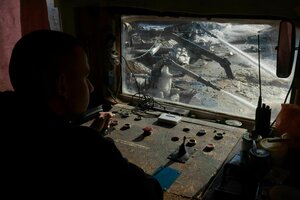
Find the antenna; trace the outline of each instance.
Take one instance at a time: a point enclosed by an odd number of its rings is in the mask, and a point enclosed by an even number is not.
[[[257,45],[258,45],[257,49],[258,55],[258,69],[259,89],[259,95],[258,102],[255,114],[255,129],[256,130],[252,131],[252,138],[255,139],[258,137],[258,133],[260,132],[261,128],[261,117],[262,99],[261,85],[261,81],[260,58],[260,46],[259,33],[258,31],[257,40]]]
[[[257,37],[258,41],[258,57],[259,81],[259,93],[258,104],[256,109],[255,118],[255,129],[252,133],[252,138],[255,139],[257,138],[259,134],[264,138],[269,136],[270,134],[270,121],[271,111],[270,107],[265,104],[262,104],[262,100],[261,81],[261,76],[260,57],[260,47],[259,32]]]
[[[260,58],[260,47],[259,32],[257,37],[258,47],[258,63],[259,77],[258,76],[259,80],[259,94],[258,105],[257,105],[260,109],[262,105],[262,98],[261,93],[262,95],[261,88],[261,73]]]

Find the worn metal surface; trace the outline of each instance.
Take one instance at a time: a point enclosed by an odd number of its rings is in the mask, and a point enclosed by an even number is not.
[[[179,198],[198,198],[222,165],[226,158],[238,141],[241,136],[246,130],[244,129],[207,122],[195,119],[185,118],[175,126],[171,126],[159,123],[156,115],[146,115],[143,113],[132,112],[131,107],[117,104],[112,110],[115,111],[115,117],[119,122],[106,136],[113,138],[117,146],[125,157],[131,162],[143,168],[147,173],[152,174],[161,166],[169,166],[180,171],[182,173],[168,190],[168,197],[176,195]],[[170,161],[167,157],[181,145],[184,136],[188,138],[194,138],[197,142],[194,147],[196,150],[186,163],[181,163]],[[152,134],[148,136],[143,136],[143,127],[149,126],[153,128]],[[208,143],[212,143],[216,146],[211,152],[204,152],[203,150]],[[215,140],[213,136],[217,133],[223,133],[223,139]],[[198,131],[205,129],[206,135],[200,136],[196,135]],[[141,120],[135,120],[137,114],[145,115]],[[130,129],[121,130],[126,123],[131,125]],[[178,141],[172,141],[171,138],[175,136],[180,138]],[[129,117],[122,117],[124,114],[129,113]],[[184,128],[189,128],[188,132],[183,131]]]

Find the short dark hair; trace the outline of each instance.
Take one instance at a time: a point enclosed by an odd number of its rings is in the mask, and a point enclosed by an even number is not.
[[[11,57],[9,67],[9,73],[12,85],[16,92],[26,95],[32,95],[41,97],[42,98],[47,98],[47,97],[55,85],[54,82],[58,77],[61,66],[61,61],[66,55],[70,54],[72,49],[76,46],[80,46],[79,41],[73,36],[59,31],[47,30],[37,30],[23,36],[15,45]]]

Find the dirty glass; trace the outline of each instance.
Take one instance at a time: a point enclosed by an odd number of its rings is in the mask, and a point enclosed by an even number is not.
[[[255,118],[255,111],[260,93],[259,84],[259,67],[261,76],[261,90],[262,102],[270,106],[272,119],[276,117],[287,94],[291,81],[291,77],[283,79],[276,76],[276,48],[278,41],[279,21],[244,19],[206,19],[136,16],[122,16],[122,23],[122,93],[132,95],[142,94],[154,97],[155,100],[176,103],[189,107],[253,119]]]

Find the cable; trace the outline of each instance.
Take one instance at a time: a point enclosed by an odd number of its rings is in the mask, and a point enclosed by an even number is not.
[[[130,103],[133,103],[135,97],[137,97],[138,101],[136,106],[137,106],[143,110],[146,110],[153,109],[155,105],[158,105],[165,110],[166,110],[165,106],[164,106],[158,102],[154,100],[154,98],[148,94],[142,93],[141,92],[141,91],[135,76],[131,69],[130,68],[128,64],[126,59],[122,56],[126,64],[126,65],[133,76],[134,79],[137,87],[138,88],[138,92],[131,96],[131,100]]]
[[[107,87],[108,88],[106,88],[110,95],[110,97],[112,97],[115,102],[115,103],[119,103],[118,102],[112,91]]]
[[[122,59],[124,60],[126,65],[133,77],[135,81],[135,83],[137,87],[138,92],[140,95],[140,88],[136,78],[134,74],[129,66],[128,62],[127,61],[123,55],[121,55]]]
[[[294,83],[294,81],[292,81],[292,82],[286,96],[284,101],[283,104],[285,104],[291,91],[292,87]],[[278,117],[278,114],[272,123],[271,122],[270,128],[273,126],[276,121]]]
[[[129,59],[131,60],[135,60],[144,56],[154,48],[156,43],[154,43],[145,53],[141,55],[134,58]]]
[[[285,104],[291,91],[295,81],[295,74],[291,84],[286,96],[284,101],[283,104]],[[271,128],[273,126],[276,121],[278,117],[278,114],[270,126]],[[299,51],[298,49],[298,53],[299,55]],[[299,43],[300,45],[300,40]]]
[[[131,73],[135,81],[136,87],[137,85],[138,93],[134,94],[131,98],[131,102],[133,102],[133,98],[137,96],[138,94],[138,104],[137,106],[143,109],[146,109],[153,108],[154,104],[154,99],[150,95],[142,94],[138,83],[137,80],[128,63],[124,56],[121,56],[125,62],[127,67]]]

